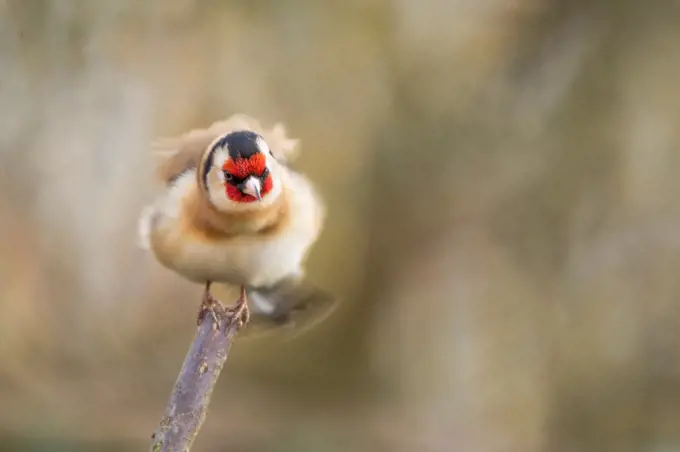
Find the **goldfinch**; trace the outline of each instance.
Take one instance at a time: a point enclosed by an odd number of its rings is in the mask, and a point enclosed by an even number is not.
[[[189,280],[205,285],[197,320],[199,324],[204,313],[210,313],[216,321],[215,309],[224,307],[211,293],[211,283],[216,282],[240,287],[240,298],[228,311],[246,325],[250,318],[249,303],[255,316],[275,325],[286,324],[295,319],[291,314],[303,310],[302,322],[316,321],[328,314],[335,298],[308,283],[305,277],[304,263],[312,245],[316,242],[324,225],[326,213],[324,203],[309,179],[288,167],[288,161],[297,154],[298,140],[289,139],[281,123],[270,129],[263,128],[258,121],[246,115],[238,114],[200,130],[193,130],[179,137],[155,142],[155,154],[159,160],[156,170],[165,190],[152,204],[143,209],[139,219],[140,246],[150,251],[160,264]]]

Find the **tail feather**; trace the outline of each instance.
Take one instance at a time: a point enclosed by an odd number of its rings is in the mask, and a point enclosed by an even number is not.
[[[249,306],[251,310],[251,319],[247,327],[242,330],[237,337],[244,337],[253,338],[276,333],[297,336],[306,332],[329,317],[339,304],[339,298],[328,292],[304,280],[279,285],[272,289],[257,288],[248,291]]]

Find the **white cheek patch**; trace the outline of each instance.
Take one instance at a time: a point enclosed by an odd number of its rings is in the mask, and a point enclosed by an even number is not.
[[[218,181],[223,184],[224,182],[225,184],[225,180],[224,173],[221,171],[216,171]]]
[[[258,136],[256,140],[257,145],[261,153],[262,153],[267,156],[271,155],[270,154],[270,150],[268,145],[265,140],[261,137]]]
[[[270,170],[271,171],[273,167],[274,167],[279,164],[273,156],[268,151],[265,155],[265,159],[266,165]]]
[[[208,193],[207,194],[209,199],[213,205],[219,208],[225,208],[228,206],[229,202],[224,188],[225,180],[223,169],[224,162],[229,158],[226,148],[220,148],[215,150],[212,157],[212,166],[206,176]]]
[[[213,156],[212,163],[213,168],[218,175],[218,179],[222,182],[224,182],[224,176],[222,168],[224,164],[229,158],[228,154],[225,148],[220,148],[214,152]]]

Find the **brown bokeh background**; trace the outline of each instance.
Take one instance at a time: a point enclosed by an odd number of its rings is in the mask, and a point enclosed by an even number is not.
[[[329,223],[309,260],[309,277],[344,298],[341,308],[321,326],[298,338],[266,337],[236,342],[219,383],[195,451],[287,451],[662,452],[680,450],[680,191],[680,5],[675,1],[533,0],[348,0],[343,2],[151,0],[147,1],[3,0],[0,9],[0,449],[10,451],[145,451],[192,337],[200,288],[164,270],[136,246],[136,216],[160,189],[152,179],[151,139],[207,125],[237,112],[249,113],[268,125],[282,120],[303,145],[296,167],[314,179],[329,206]]]

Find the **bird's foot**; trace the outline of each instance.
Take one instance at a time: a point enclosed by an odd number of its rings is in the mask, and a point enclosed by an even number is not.
[[[197,323],[199,326],[203,318],[206,313],[210,314],[214,323],[214,328],[219,328],[218,314],[224,314],[227,310],[222,303],[218,299],[214,298],[207,288],[203,296],[200,307],[198,311],[197,318]]]
[[[226,310],[227,314],[235,321],[237,322],[237,326],[239,329],[247,325],[250,319],[250,313],[248,308],[246,295],[245,288],[241,288],[241,295],[235,304]]]

